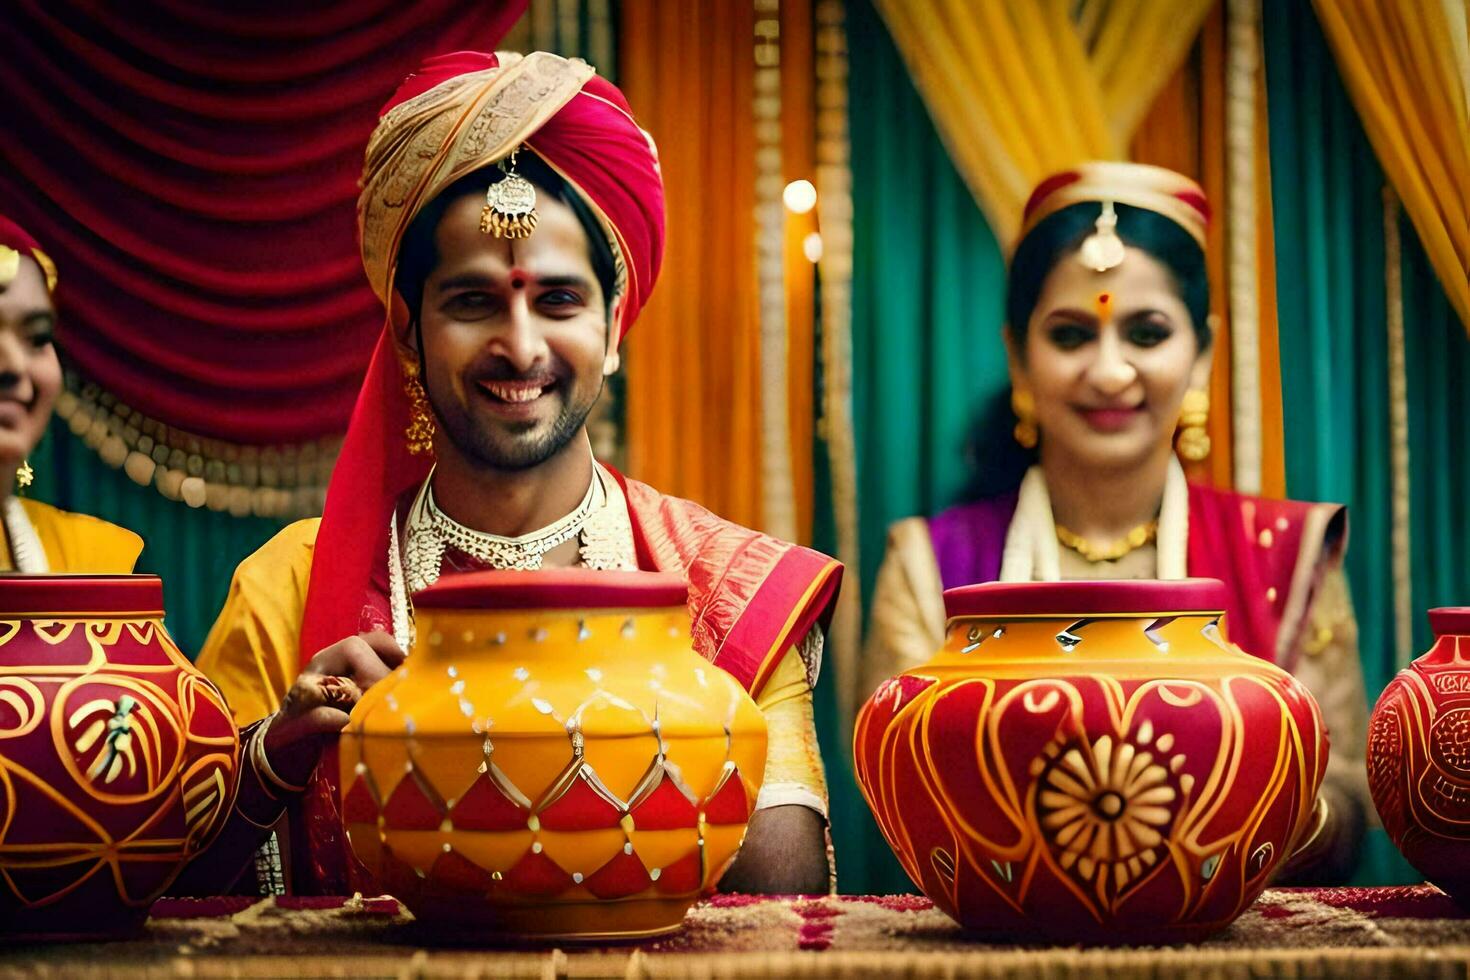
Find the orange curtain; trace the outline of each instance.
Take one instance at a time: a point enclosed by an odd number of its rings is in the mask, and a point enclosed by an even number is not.
[[[816,265],[803,251],[807,236],[818,231],[816,208],[803,215],[786,213],[785,256],[786,316],[788,343],[788,404],[793,491],[798,541],[811,541],[814,505],[815,353]],[[815,111],[816,105],[815,27],[812,0],[780,0],[781,54],[781,145],[783,176],[786,182],[802,179],[816,181]]]
[[[660,282],[625,344],[627,457],[630,474],[669,493],[693,499],[729,519],[754,527],[761,527],[759,319],[756,282],[754,172],[754,4],[749,0],[702,0],[698,3],[660,3],[655,0],[622,0],[619,81],[639,122],[658,142],[667,200],[667,244]]]

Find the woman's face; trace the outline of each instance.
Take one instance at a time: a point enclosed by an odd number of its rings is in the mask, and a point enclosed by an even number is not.
[[[0,285],[0,468],[13,469],[25,459],[41,439],[62,384],[62,372],[53,342],[55,314],[42,271],[34,260],[27,256],[21,259],[16,276],[7,285]]]
[[[1008,337],[1013,383],[1033,396],[1044,459],[1060,454],[1087,468],[1114,469],[1139,465],[1171,443],[1185,393],[1192,387],[1205,387],[1209,373],[1209,355],[1200,349],[1191,317],[1168,268],[1141,250],[1128,247],[1124,262],[1101,274],[1086,267],[1072,254],[1063,256],[1046,278],[1029,322],[1024,349],[1016,350]]]

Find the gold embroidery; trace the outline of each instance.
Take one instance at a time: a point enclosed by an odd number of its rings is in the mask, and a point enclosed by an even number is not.
[[[539,51],[529,56],[500,54],[500,67],[449,80],[389,111],[380,122],[368,145],[359,208],[363,258],[368,277],[380,299],[387,301],[392,289],[396,253],[401,236],[418,209],[453,180],[506,155],[559,111],[595,73],[586,63]]]

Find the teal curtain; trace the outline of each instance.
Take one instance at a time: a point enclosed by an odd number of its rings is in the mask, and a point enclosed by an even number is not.
[[[848,7],[849,88],[854,216],[853,323],[853,413],[858,445],[861,568],[849,570],[845,588],[860,588],[866,604],[884,550],[887,525],[906,516],[933,514],[963,499],[972,478],[970,435],[975,421],[1008,387],[1000,325],[1003,319],[1004,261],[997,242],[949,158],[888,32],[869,0],[850,0]],[[851,745],[841,736],[829,682],[818,691],[819,722],[828,769],[840,890],[847,893],[914,890],[879,834],[852,779]]]
[[[1349,506],[1351,531],[1347,565],[1359,627],[1365,678],[1370,704],[1395,672],[1391,528],[1392,491],[1390,461],[1383,191],[1385,180],[1346,92],[1308,0],[1264,4],[1282,383],[1290,397],[1284,417],[1288,492],[1295,498],[1338,501]],[[1410,418],[1415,651],[1426,650],[1430,641],[1424,608],[1470,601],[1470,507],[1465,489],[1470,472],[1464,448],[1470,441],[1470,399],[1462,380],[1470,375],[1470,346],[1408,223],[1402,220],[1404,302]],[[1420,881],[1378,830],[1371,837],[1360,878],[1364,884]]]
[[[31,496],[69,511],[91,514],[135,531],[146,540],[137,570],[162,576],[168,629],[182,650],[191,658],[197,655],[223,601],[235,566],[280,528],[280,521],[253,518],[241,519],[167,500],[152,487],[140,487],[119,470],[109,468],[58,419],[54,419],[47,434],[30,460],[37,474]]]

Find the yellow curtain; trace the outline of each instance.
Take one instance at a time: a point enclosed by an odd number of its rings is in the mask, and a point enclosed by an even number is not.
[[[1470,165],[1470,0],[1314,0],[1314,5],[1347,88],[1382,167],[1399,196],[1458,316],[1470,331]]]
[[[1170,168],[1198,180],[1212,203],[1214,215],[1209,232],[1207,256],[1213,315],[1217,318],[1213,371],[1210,386],[1211,409],[1208,429],[1214,449],[1203,462],[1185,464],[1190,477],[1223,488],[1233,487],[1232,381],[1227,238],[1232,217],[1226,205],[1226,132],[1225,109],[1226,35],[1224,4],[1215,4],[1206,16],[1193,49],[1160,92],[1134,134],[1130,148],[1132,159]],[[1285,494],[1282,406],[1274,266],[1274,233],[1270,189],[1269,142],[1266,130],[1264,66],[1260,66],[1257,81],[1256,135],[1254,141],[1256,164],[1256,239],[1258,243],[1258,320],[1262,439],[1262,494],[1279,498]]]
[[[669,493],[693,499],[726,518],[760,528],[760,331],[755,262],[754,5],[748,0],[706,0],[698,4],[622,0],[621,11],[620,83],[640,124],[658,140],[667,201],[667,240],[660,282],[626,342],[626,436],[629,473]]]
[[[1005,244],[1014,240],[1027,194],[1041,178],[1085,160],[1123,158],[1132,136],[1157,96],[1188,54],[1198,29],[1215,0],[1034,0],[875,0],[951,155],[996,234]]]

